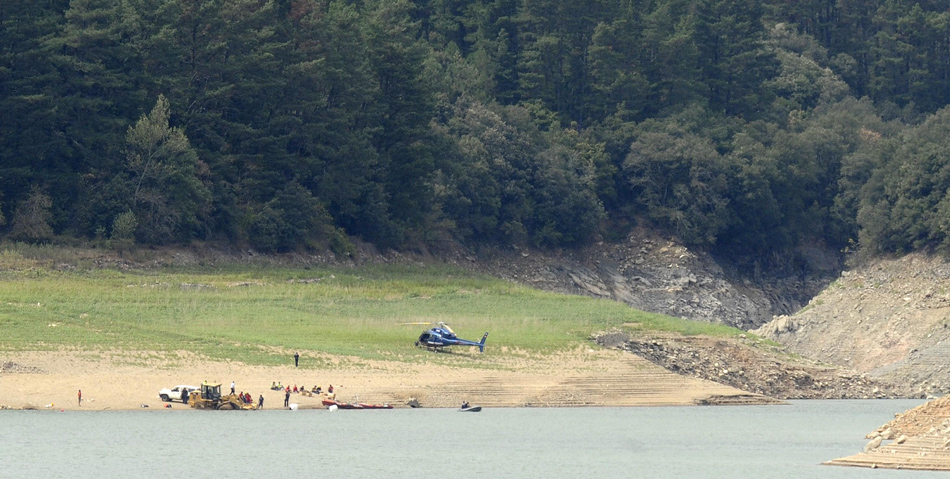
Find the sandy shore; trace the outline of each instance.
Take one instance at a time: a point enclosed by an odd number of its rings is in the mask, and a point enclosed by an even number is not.
[[[409,398],[417,398],[422,407],[456,407],[464,401],[488,407],[656,406],[661,405],[692,405],[732,397],[749,399],[749,394],[727,386],[673,374],[636,356],[616,350],[579,349],[573,352],[540,358],[487,358],[479,360],[489,366],[477,369],[430,364],[415,364],[347,358],[331,358],[337,366],[330,368],[310,367],[311,353],[303,351],[299,369],[288,356],[288,366],[263,367],[191,357],[185,352],[173,356],[152,352],[111,352],[77,351],[0,353],[0,407],[75,410],[137,410],[147,406],[149,410],[167,410],[158,396],[159,389],[180,384],[199,384],[203,381],[223,383],[226,387],[235,380],[237,390],[249,392],[255,400],[263,394],[266,409],[283,408],[283,394],[269,389],[274,380],[293,387],[334,386],[339,400],[389,404],[404,408]],[[320,398],[296,394],[290,400],[301,408],[320,407]],[[80,389],[83,395],[82,406],[78,404],[77,394]],[[171,409],[185,409],[184,405],[174,402]]]

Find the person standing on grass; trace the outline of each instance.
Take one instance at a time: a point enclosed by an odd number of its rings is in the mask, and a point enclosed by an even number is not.
[[[298,367],[299,365],[299,353],[297,352],[296,351],[294,355],[295,367]]]
[[[81,408],[82,398],[82,394],[81,390],[78,390],[78,404]]]

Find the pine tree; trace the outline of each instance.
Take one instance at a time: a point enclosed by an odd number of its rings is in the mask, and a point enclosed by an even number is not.
[[[700,54],[699,58],[705,83],[708,89],[710,106],[730,116],[743,116],[752,120],[761,112],[760,105],[771,103],[771,93],[764,84],[778,73],[778,64],[773,55],[764,48],[765,29],[762,21],[764,6],[756,0],[704,0],[699,3],[696,27],[696,41]]]
[[[50,240],[53,235],[53,230],[50,225],[52,201],[48,194],[43,191],[41,187],[34,185],[29,196],[18,204],[13,217],[10,235],[12,239],[31,242],[40,242]]]
[[[379,88],[378,104],[380,116],[373,142],[379,156],[379,178],[388,200],[390,214],[400,229],[421,224],[432,205],[432,192],[429,186],[434,164],[429,135],[429,123],[434,114],[434,99],[424,77],[424,62],[427,57],[425,46],[417,40],[417,27],[409,18],[409,5],[403,0],[380,0],[365,20],[364,30],[370,64]],[[401,233],[396,233],[397,237],[379,238],[384,241],[401,241]]]
[[[43,2],[20,0],[0,1],[0,197],[6,207],[13,206],[30,196],[32,185],[43,180],[49,194],[66,189],[75,182],[74,165],[70,162],[72,145],[61,133],[63,125],[63,113],[59,102],[60,84],[46,44],[61,31],[64,11],[69,7],[66,0]],[[54,213],[53,223],[65,223],[68,213]],[[13,211],[8,209],[4,217],[11,218]],[[60,208],[70,202],[64,201],[56,205]]]
[[[288,88],[286,99],[284,126],[288,132],[287,151],[298,159],[297,180],[324,203],[337,224],[349,233],[373,241],[392,229],[385,192],[381,183],[378,156],[372,139],[382,112],[378,104],[379,86],[374,77],[362,31],[362,18],[355,6],[342,2],[302,2],[297,3],[291,15],[292,35],[295,50],[285,69]]]
[[[182,129],[169,126],[170,110],[169,103],[164,96],[160,96],[150,115],[144,116],[133,126],[129,128],[126,135],[127,151],[125,165],[129,173],[134,212],[139,224],[137,235],[144,243],[160,244],[189,239],[200,234],[208,212],[210,194],[197,175],[202,165]]]

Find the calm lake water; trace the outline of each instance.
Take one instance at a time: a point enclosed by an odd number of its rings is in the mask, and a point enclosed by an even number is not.
[[[464,413],[443,409],[405,409],[366,411],[285,410],[257,411],[154,411],[102,412],[0,411],[0,463],[5,477],[95,478],[289,478],[293,477],[366,478],[688,478],[895,478],[948,477],[945,473],[875,470],[822,466],[820,462],[860,452],[866,442],[862,436],[922,401],[875,400],[869,401],[796,401],[786,406],[668,407],[648,408],[485,409],[480,413]]]

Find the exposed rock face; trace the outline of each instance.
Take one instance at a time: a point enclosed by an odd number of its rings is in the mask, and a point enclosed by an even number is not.
[[[804,257],[813,259],[806,268],[813,273],[782,277],[761,277],[755,282],[728,272],[709,254],[689,249],[677,242],[644,230],[636,230],[623,243],[615,244],[600,242],[578,250],[550,252],[531,250],[485,250],[477,252],[454,251],[437,255],[464,268],[473,269],[549,291],[614,299],[641,310],[701,321],[720,323],[744,329],[756,328],[779,314],[790,314],[798,310],[836,276],[839,266],[835,257],[815,249],[801,252]]]
[[[944,259],[918,254],[913,254],[899,259],[882,260],[844,272],[840,277],[811,301],[804,309],[793,316],[780,316],[752,332],[782,343],[796,353],[825,362],[844,366],[893,382],[905,383],[918,395],[938,395],[950,391],[950,370],[947,366],[947,359],[950,355],[950,265]]]

